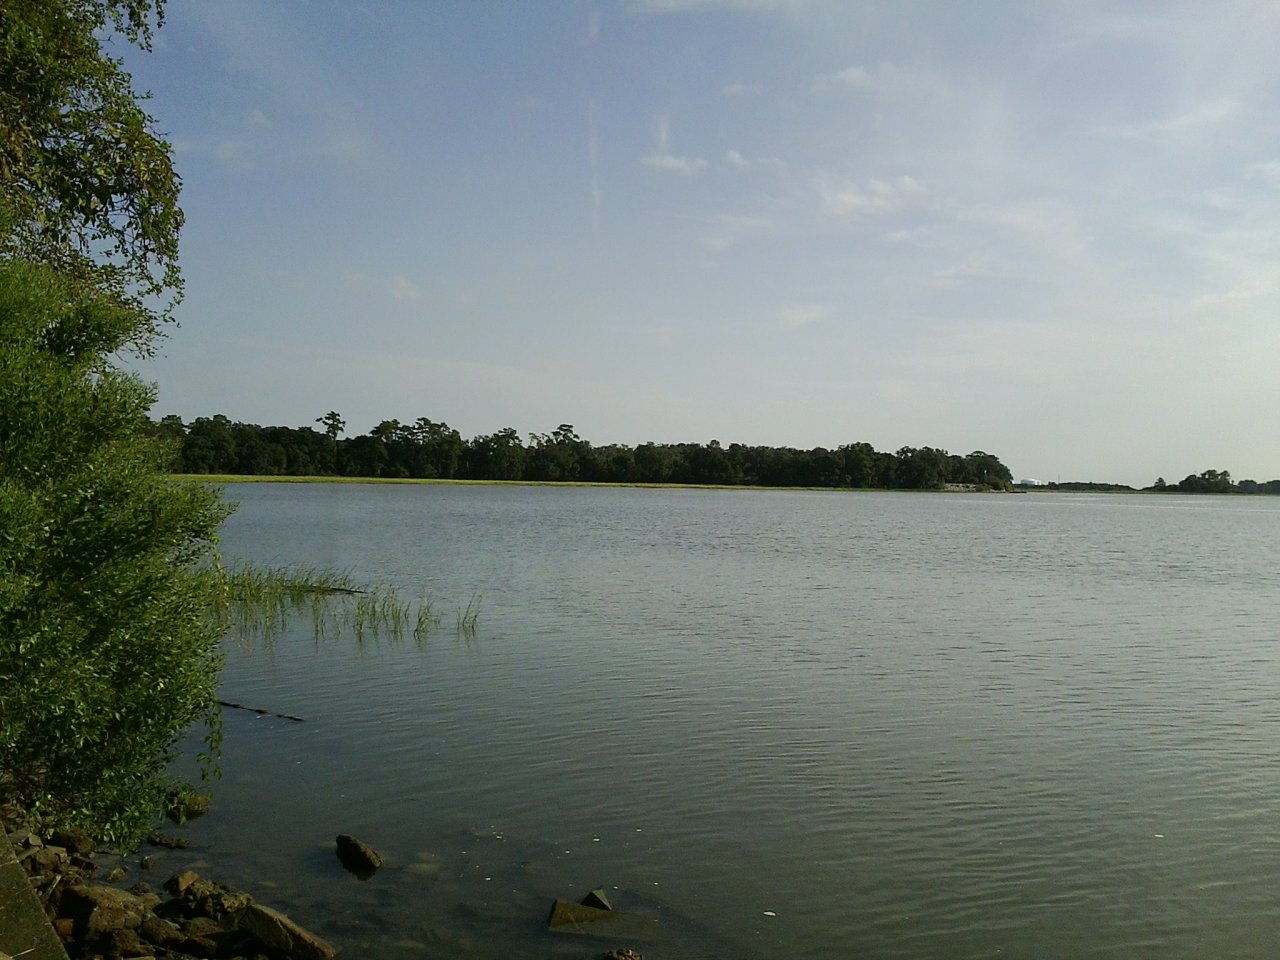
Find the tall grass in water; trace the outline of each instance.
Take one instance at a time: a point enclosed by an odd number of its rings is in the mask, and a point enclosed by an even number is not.
[[[410,636],[420,645],[441,626],[431,598],[405,601],[391,588],[359,589],[347,574],[310,568],[244,566],[225,570],[224,613],[235,638],[246,645],[258,641],[269,647],[295,615],[310,615],[316,641],[349,636],[360,646],[370,640],[398,641]],[[457,635],[467,638],[475,637],[481,601],[477,593],[456,616]]]
[[[480,611],[480,594],[473,594],[464,610],[457,612],[457,631],[460,636],[467,638],[475,637],[477,622]]]

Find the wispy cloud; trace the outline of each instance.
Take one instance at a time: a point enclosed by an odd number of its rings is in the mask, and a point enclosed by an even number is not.
[[[658,128],[658,142],[655,151],[651,154],[642,158],[641,162],[654,169],[690,175],[708,166],[707,161],[700,157],[693,157],[673,154],[670,150],[670,126],[668,117],[664,116],[659,119]]]
[[[838,91],[851,91],[870,94],[887,94],[910,91],[939,86],[939,79],[929,72],[918,68],[908,68],[885,61],[873,66],[855,65],[817,76],[811,85],[815,92]]]
[[[632,0],[631,8],[637,12],[655,14],[670,14],[695,13],[721,10],[746,13],[796,13],[811,5],[813,0]]]
[[[1280,161],[1254,163],[1249,169],[1249,176],[1260,180],[1274,187],[1280,187]]]
[[[363,161],[375,152],[363,128],[362,106],[349,88],[340,85],[326,63],[300,53],[305,47],[289,41],[290,30],[281,14],[266,7],[254,5],[209,4],[193,6],[190,11],[220,45],[231,73],[250,75],[269,103],[250,112],[246,126],[252,129],[276,129],[273,155],[335,158],[343,162]],[[276,120],[268,121],[266,109],[271,110]]]
[[[388,289],[390,296],[397,301],[406,302],[418,299],[420,295],[420,289],[416,284],[404,277],[397,275],[393,279]]]
[[[725,96],[732,97],[756,96],[762,93],[762,87],[758,84],[749,84],[737,82],[727,84],[722,87],[722,92]]]
[[[788,330],[793,330],[813,325],[829,318],[832,311],[830,306],[824,304],[806,303],[795,303],[786,306],[779,311],[777,319],[782,328]]]
[[[897,210],[910,200],[925,193],[924,187],[909,175],[903,175],[891,181],[872,179],[863,187],[849,182],[834,184],[820,178],[815,185],[824,210],[835,216],[852,219],[884,216]]]
[[[1239,112],[1239,104],[1231,98],[1220,98],[1190,105],[1172,116],[1152,122],[1104,126],[1097,131],[1102,134],[1130,140],[1156,140],[1218,126],[1233,119]]]
[[[775,228],[775,221],[762,217],[723,214],[711,218],[707,221],[705,233],[702,240],[703,246],[712,253],[718,254],[744,243],[762,238],[770,234]]]

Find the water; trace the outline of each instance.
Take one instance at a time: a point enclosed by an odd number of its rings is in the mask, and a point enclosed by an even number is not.
[[[1035,494],[1014,496],[429,486],[249,485],[228,488],[241,507],[224,532],[228,559],[330,566],[435,602],[443,624],[425,644],[317,642],[306,619],[268,650],[230,650],[223,697],[306,718],[304,724],[227,711],[224,772],[212,815],[188,827],[197,850],[165,855],[174,869],[200,856],[214,875],[252,890],[361,957],[589,957],[628,944],[661,958],[1272,957],[1280,940],[1280,547],[1280,502],[1270,499]],[[553,936],[543,926],[552,898],[575,899],[603,885],[620,905],[659,919],[657,941],[636,944]],[[353,833],[381,849],[389,865],[364,884],[343,871],[331,851],[336,833]],[[458,637],[452,619],[478,593],[482,599],[477,636]]]

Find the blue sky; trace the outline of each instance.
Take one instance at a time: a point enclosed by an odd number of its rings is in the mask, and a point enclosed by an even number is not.
[[[333,408],[360,434],[382,419],[446,421],[467,437],[505,427],[546,433],[567,421],[594,444],[712,440],[805,447],[856,442],[996,452],[1017,476],[1147,483],[1212,468],[1259,480],[1280,478],[1280,65],[1274,55],[1280,4],[1264,2],[856,2],[845,0],[565,0],[414,2],[171,0],[152,53],[123,53],[184,177],[186,301],[159,357],[141,369],[161,390],[156,412],[303,426]]]

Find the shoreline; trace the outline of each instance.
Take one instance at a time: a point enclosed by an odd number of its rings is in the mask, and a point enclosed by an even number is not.
[[[962,493],[1022,493],[1026,490],[966,490],[813,486],[777,486],[753,484],[713,484],[591,481],[497,480],[453,478],[407,478],[310,475],[303,476],[230,474],[191,474],[176,473],[167,475],[173,480],[225,485],[278,483],[282,484],[413,485],[501,486],[518,487],[680,490],[808,492],[853,493],[951,494]]]

